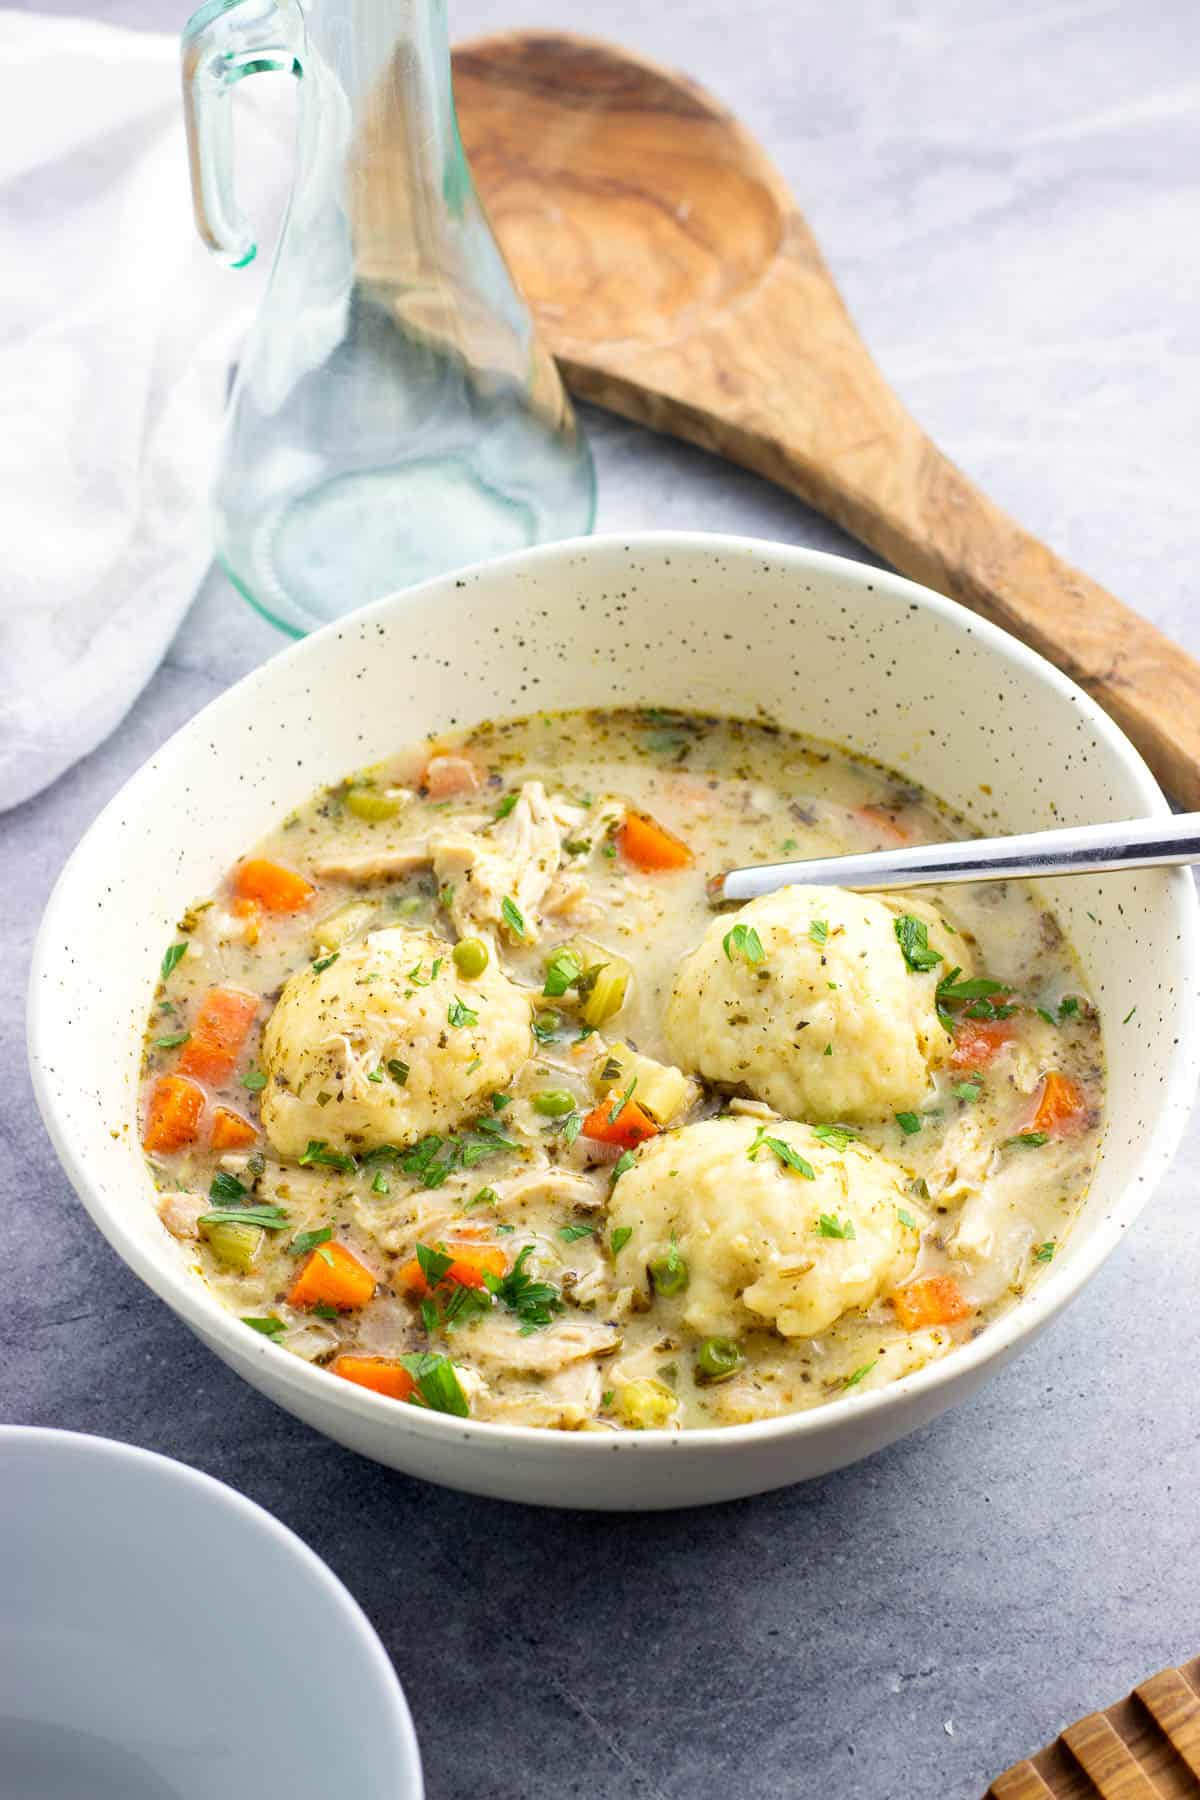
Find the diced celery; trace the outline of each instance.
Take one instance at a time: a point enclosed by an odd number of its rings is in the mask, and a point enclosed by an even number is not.
[[[600,1027],[617,1014],[624,1004],[630,979],[629,966],[613,961],[596,973],[579,1010],[584,1022],[594,1028]]]
[[[617,1390],[617,1411],[626,1424],[635,1429],[653,1429],[665,1427],[677,1411],[677,1398],[673,1391],[663,1383],[652,1378],[644,1378],[628,1382]]]
[[[606,1056],[598,1064],[599,1084],[603,1090],[619,1087],[624,1090],[635,1077],[637,1083],[635,1091],[637,1101],[661,1125],[666,1125],[693,1104],[698,1092],[697,1086],[675,1066],[664,1064],[633,1050],[625,1043],[617,1041],[608,1045]]]
[[[200,1227],[215,1257],[226,1266],[241,1272],[248,1272],[254,1264],[261,1250],[265,1235],[262,1228],[247,1224],[224,1222]]]
[[[318,923],[314,928],[310,948],[314,955],[339,949],[352,938],[362,933],[376,916],[376,907],[371,902],[354,902],[345,906]]]
[[[374,823],[386,821],[398,815],[404,803],[403,797],[388,791],[365,786],[358,786],[349,788],[345,796],[345,807],[355,816],[367,822]]]

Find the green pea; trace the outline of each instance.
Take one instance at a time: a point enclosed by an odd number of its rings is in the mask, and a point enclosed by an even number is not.
[[[561,1117],[575,1110],[575,1096],[567,1090],[545,1090],[532,1095],[532,1104],[539,1113],[552,1117]]]
[[[690,1277],[687,1263],[679,1254],[677,1247],[673,1243],[667,1254],[654,1260],[648,1265],[650,1275],[657,1293],[665,1297],[672,1297],[681,1293],[688,1287]]]
[[[712,1337],[703,1341],[698,1350],[696,1359],[698,1376],[709,1383],[724,1381],[733,1375],[743,1362],[743,1356],[737,1344],[728,1338]]]
[[[458,942],[454,947],[452,954],[454,963],[460,974],[467,978],[475,978],[482,974],[489,962],[489,953],[487,945],[480,938],[467,938]]]

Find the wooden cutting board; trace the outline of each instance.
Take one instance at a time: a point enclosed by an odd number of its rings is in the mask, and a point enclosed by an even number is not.
[[[1200,809],[1200,664],[1090,578],[1069,566],[991,503],[937,448],[906,411],[859,338],[794,195],[755,140],[718,102],[688,79],[606,43],[568,34],[528,31],[471,42],[454,51],[455,94],[463,142],[498,238],[573,393],[725,456],[780,484],[870,546],[901,572],[962,602],[1035,647],[1091,693],[1137,744],[1162,784],[1183,804]],[[372,162],[372,178],[395,182],[404,129],[397,119]]]
[[[1200,1657],[1184,1665],[1164,1669],[1103,1712],[1092,1714],[1065,1729],[1053,1744],[999,1776],[987,1791],[986,1800],[1183,1800],[1200,1796]]]

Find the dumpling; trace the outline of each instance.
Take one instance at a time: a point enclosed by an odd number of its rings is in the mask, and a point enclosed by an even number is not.
[[[911,969],[895,933],[899,907],[833,887],[791,887],[751,902],[734,915],[714,917],[697,949],[679,965],[664,1023],[675,1061],[711,1080],[743,1087],[784,1115],[820,1120],[867,1119],[918,1106],[929,1090],[931,1069],[947,1057],[952,1043],[936,1014],[936,983],[962,955],[959,939],[941,941],[924,908],[919,917],[930,951],[942,950],[942,959],[926,970]]]
[[[492,960],[480,977],[465,981],[453,964],[450,946],[427,932],[399,927],[375,931],[336,956],[291,975],[264,1031],[262,1121],[271,1143],[282,1155],[300,1155],[312,1139],[350,1153],[386,1144],[404,1145],[432,1132],[448,1133],[484,1108],[491,1094],[509,1082],[531,1053],[530,1000]]]
[[[647,1265],[674,1252],[687,1266],[687,1284],[682,1295],[683,1321],[697,1333],[735,1336],[750,1325],[773,1326],[786,1337],[810,1337],[824,1330],[846,1310],[867,1305],[910,1273],[919,1245],[918,1223],[902,1172],[884,1156],[848,1136],[790,1122],[765,1127],[751,1119],[730,1117],[699,1122],[650,1140],[637,1151],[635,1163],[616,1182],[610,1206],[611,1227],[632,1233],[621,1253],[617,1270],[649,1293]],[[785,1146],[800,1166],[792,1166],[768,1140]]]

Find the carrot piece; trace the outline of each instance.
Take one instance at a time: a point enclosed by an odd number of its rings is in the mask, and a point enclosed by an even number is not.
[[[257,1132],[253,1124],[231,1109],[219,1106],[215,1111],[210,1137],[210,1144],[213,1149],[226,1150],[248,1147],[257,1140]]]
[[[178,1064],[179,1071],[215,1086],[227,1081],[236,1066],[258,1009],[258,996],[239,989],[214,987],[206,994],[192,1023],[190,1039],[181,1052]]]
[[[172,1152],[196,1140],[205,1103],[203,1091],[193,1082],[178,1075],[161,1075],[155,1083],[148,1105],[143,1145],[148,1152]]]
[[[625,1101],[614,1116],[608,1100],[603,1101],[587,1115],[581,1128],[582,1135],[596,1141],[632,1150],[642,1142],[659,1133],[661,1126],[631,1097]]]
[[[1030,1128],[1057,1138],[1077,1135],[1087,1127],[1088,1108],[1084,1092],[1075,1081],[1058,1071],[1049,1071],[1043,1080]]]
[[[438,754],[430,758],[425,770],[422,784],[431,799],[441,799],[477,791],[482,784],[482,777],[476,765],[468,758],[454,755]]]
[[[307,906],[315,891],[313,885],[296,872],[266,859],[255,858],[239,864],[233,877],[235,892],[240,899],[256,901],[269,912],[294,913]]]
[[[694,860],[693,853],[687,845],[646,814],[630,811],[616,834],[617,844],[624,857],[640,869],[648,871],[670,871],[690,866]]]
[[[507,1257],[499,1246],[477,1246],[450,1242],[445,1249],[454,1259],[438,1286],[454,1284],[477,1289],[485,1287],[484,1273],[501,1278],[507,1271]],[[396,1279],[398,1283],[417,1298],[428,1298],[430,1290],[419,1261],[414,1257],[402,1267]]]
[[[857,816],[862,822],[880,833],[894,844],[904,844],[910,841],[911,835],[882,804],[867,804],[857,809]]]
[[[333,1374],[396,1400],[407,1401],[416,1387],[415,1380],[399,1362],[383,1357],[368,1357],[343,1354],[336,1357],[329,1366]]]
[[[976,1069],[987,1066],[1015,1035],[1015,1023],[1010,1020],[976,1020],[965,1018],[960,1020],[955,1029],[955,1043],[949,1059],[952,1067]]]
[[[305,1308],[324,1303],[343,1310],[354,1310],[366,1306],[374,1296],[376,1277],[347,1247],[335,1240],[317,1247],[305,1260],[287,1297],[289,1305]]]
[[[971,1310],[955,1278],[949,1275],[931,1275],[906,1285],[892,1294],[892,1302],[899,1321],[905,1329],[912,1330],[927,1326],[956,1323],[967,1317]]]

